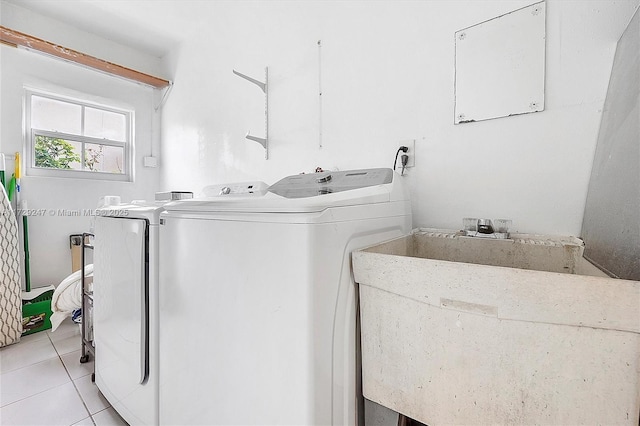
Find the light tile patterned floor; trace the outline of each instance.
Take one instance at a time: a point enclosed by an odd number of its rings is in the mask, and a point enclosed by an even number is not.
[[[46,426],[58,425],[65,426],[77,425],[88,426],[126,425],[91,380],[93,369],[93,360],[84,364],[79,363],[81,352],[80,326],[67,319],[55,332],[40,332],[22,338],[20,342],[0,349],[0,425],[7,426],[13,425]]]

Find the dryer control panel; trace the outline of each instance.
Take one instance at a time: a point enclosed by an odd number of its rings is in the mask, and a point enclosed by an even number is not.
[[[207,197],[212,197],[230,195],[249,195],[256,194],[261,195],[265,193],[268,188],[267,184],[260,181],[254,182],[243,182],[235,183],[217,184],[206,186],[203,190],[203,194]]]
[[[344,171],[328,171],[316,173],[295,175],[284,178],[273,185],[269,188],[269,192],[288,198],[304,198],[345,191],[361,188],[392,183],[393,179],[393,170],[386,168],[378,168],[374,169],[368,169]]]

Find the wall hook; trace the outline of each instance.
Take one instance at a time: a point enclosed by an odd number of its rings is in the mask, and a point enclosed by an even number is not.
[[[268,159],[268,67],[265,67],[265,81],[264,83],[246,75],[235,70],[232,70],[234,74],[258,86],[262,90],[265,95],[265,137],[263,138],[258,137],[250,135],[249,131],[245,137],[245,138],[259,143],[264,147],[265,151],[265,159]]]

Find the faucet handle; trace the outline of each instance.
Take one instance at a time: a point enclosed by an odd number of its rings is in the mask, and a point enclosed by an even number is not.
[[[478,219],[477,227],[477,231],[480,233],[485,234],[493,234],[494,230],[492,222],[490,219]]]

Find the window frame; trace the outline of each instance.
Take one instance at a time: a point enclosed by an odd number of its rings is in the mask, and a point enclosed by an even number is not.
[[[134,132],[134,120],[135,114],[132,110],[104,104],[33,89],[25,88],[24,118],[25,123],[24,136],[25,158],[25,170],[27,176],[35,176],[114,181],[133,182]],[[124,142],[68,133],[37,129],[31,127],[32,99],[35,96],[81,106],[81,131],[84,132],[85,109],[86,107],[124,115],[126,123],[125,136]],[[95,144],[123,148],[123,174],[94,171],[86,169],[81,170],[35,167],[35,152],[36,136],[53,137],[79,143],[82,145],[80,154],[82,167],[84,167],[86,144]]]

